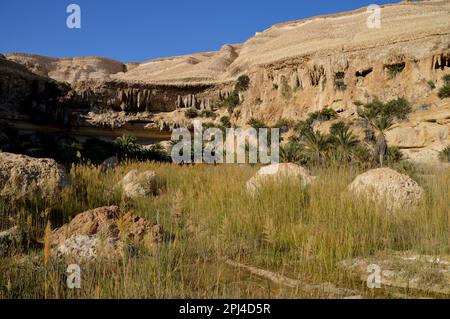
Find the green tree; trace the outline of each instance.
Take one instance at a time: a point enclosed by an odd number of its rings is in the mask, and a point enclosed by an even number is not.
[[[405,120],[411,111],[411,108],[407,100],[403,98],[398,98],[398,99],[383,103],[377,99],[372,102],[357,108],[358,115],[370,126],[370,128],[376,132],[376,139],[373,154],[376,161],[382,166],[387,155],[388,149],[385,133],[389,128],[391,128],[395,120]]]
[[[332,144],[334,152],[338,161],[350,162],[354,156],[355,148],[359,145],[359,141],[357,137],[350,131],[350,126],[343,122],[339,122],[332,125],[330,129],[330,143]]]
[[[330,148],[330,139],[328,135],[325,135],[317,131],[317,132],[312,130],[305,133],[301,139],[301,143],[304,149],[304,153],[307,157],[312,163],[317,165],[324,164],[326,160],[328,152]]]

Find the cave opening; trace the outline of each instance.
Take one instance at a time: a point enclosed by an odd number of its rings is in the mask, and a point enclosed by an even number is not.
[[[362,71],[357,71],[355,75],[357,76],[355,77],[365,77],[371,73],[373,72],[373,68],[367,68],[369,69],[360,70]]]

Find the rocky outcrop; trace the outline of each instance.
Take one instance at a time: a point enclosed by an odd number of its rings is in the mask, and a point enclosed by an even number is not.
[[[123,63],[95,57],[67,59],[56,59],[27,55],[13,54],[6,57],[41,75],[72,83],[71,104],[87,106],[90,110],[101,114],[105,111],[144,112],[160,113],[159,117],[173,118],[172,113],[184,114],[179,109],[190,108],[214,110],[227,107],[224,101],[230,94],[239,75],[245,74],[250,77],[250,86],[247,91],[239,93],[239,106],[234,109],[232,123],[244,127],[250,118],[259,118],[270,126],[282,118],[297,120],[304,119],[309,113],[328,107],[338,111],[341,117],[352,119],[356,118],[356,102],[365,103],[376,97],[384,101],[404,96],[412,104],[416,113],[425,105],[433,109],[441,109],[443,105],[437,95],[438,90],[443,84],[442,76],[450,73],[450,51],[448,47],[450,40],[450,21],[448,17],[450,6],[449,1],[422,1],[381,6],[382,24],[381,30],[368,28],[367,21],[370,14],[365,8],[334,15],[322,16],[279,24],[257,34],[241,45],[225,45],[219,51],[153,60],[141,63]],[[445,139],[445,127],[438,127],[439,123],[410,124],[412,125],[397,128],[390,138],[405,149],[421,150],[435,143],[422,132],[431,132],[439,140]],[[183,122],[172,123],[163,119],[171,128]],[[420,136],[416,140],[410,136]]]
[[[160,184],[160,180],[155,172],[151,171],[140,172],[137,170],[132,170],[124,176],[121,182],[122,189],[125,197],[129,199],[134,199],[152,196],[157,195],[159,191]]]
[[[70,88],[66,85],[55,81],[51,79],[39,76],[31,72],[23,66],[8,60],[0,59],[0,119],[15,120],[32,120],[36,122],[55,123],[64,124],[68,122],[69,116],[65,108],[70,106],[71,100],[69,94]]]
[[[37,159],[21,155],[0,152],[0,198],[21,199],[29,198],[42,199],[51,199],[58,195],[62,189],[68,182],[68,178],[63,168],[51,159]]]
[[[353,193],[355,196],[359,196],[376,201],[377,204],[383,206],[389,211],[391,211],[416,205],[420,202],[424,192],[422,188],[413,180],[409,177],[399,173],[389,168],[381,168],[367,171],[366,173],[360,175],[353,181],[349,187],[349,191]]]
[[[92,79],[106,79],[114,74],[126,72],[127,68],[124,63],[105,58],[95,57],[57,58],[51,58],[37,55],[13,53],[14,54],[7,54],[6,58],[11,61],[21,64],[37,75],[54,79],[60,82],[65,82],[72,83]]]
[[[115,257],[126,252],[127,249],[143,243],[148,249],[163,241],[163,231],[162,226],[152,223],[144,219],[129,213],[124,216],[118,206],[111,206],[109,207],[103,207],[88,211],[79,214],[69,223],[53,231],[52,236],[52,241],[53,251],[55,255],[71,260],[80,261],[89,261],[101,257]]]
[[[389,145],[400,148],[404,154],[406,158],[416,163],[439,163],[439,152],[450,144],[450,102],[444,101],[437,107],[414,112],[407,121],[396,125],[386,133],[387,140]]]
[[[450,257],[441,255],[437,256],[422,255],[412,252],[385,252],[366,258],[357,258],[350,260],[343,261],[340,266],[346,270],[356,278],[364,282],[368,281],[370,275],[376,270],[380,270],[380,288],[385,289],[391,287],[402,289],[417,290],[426,293],[443,294],[450,295]]]
[[[310,175],[307,169],[295,164],[288,163],[286,164],[274,164],[266,166],[262,168],[247,182],[246,186],[247,190],[250,194],[254,194],[262,187],[266,184],[272,182],[279,182],[284,180],[288,180],[296,182],[300,184],[305,187],[314,181],[316,177]]]

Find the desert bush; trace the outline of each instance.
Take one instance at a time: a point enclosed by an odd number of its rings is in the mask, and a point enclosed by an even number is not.
[[[388,163],[392,163],[399,162],[403,159],[403,155],[402,153],[398,147],[388,147],[387,152],[387,156],[386,156]]]
[[[280,133],[284,133],[288,132],[291,126],[292,126],[292,122],[290,120],[283,118],[279,120],[271,127],[280,129]]]
[[[239,77],[235,86],[235,91],[240,92],[247,91],[249,87],[250,82],[250,78],[246,75],[243,75]]]
[[[442,79],[443,80],[445,85],[450,85],[450,74],[446,74],[448,75],[444,75]]]
[[[334,76],[334,84],[336,89],[342,91],[346,90],[347,86],[346,86],[344,78],[345,78],[345,73],[343,72],[336,72]]]
[[[448,146],[440,152],[439,155],[440,160],[444,162],[450,162],[450,146]]]
[[[450,97],[450,85],[448,84],[447,84],[440,88],[438,95],[441,99],[448,98]]]
[[[216,114],[211,110],[203,110],[201,114],[203,116],[201,117],[210,118],[215,118]]]
[[[266,124],[262,121],[255,118],[250,118],[247,123],[247,125],[249,125],[254,128],[257,129],[263,128],[267,128]]]
[[[228,116],[224,116],[222,117],[221,117],[220,121],[222,125],[226,128],[231,128],[231,124],[230,117]]]
[[[389,76],[391,79],[395,77],[404,70],[405,66],[405,63],[394,63],[396,64],[386,65],[385,67],[387,71]]]
[[[199,115],[198,111],[196,111],[198,110],[194,108],[190,108],[186,110],[185,113],[186,118],[191,119],[197,118]]]
[[[320,111],[314,112],[309,115],[309,117],[308,121],[311,122],[317,121],[322,122],[331,120],[336,118],[337,116],[337,112],[330,108],[325,108]]]

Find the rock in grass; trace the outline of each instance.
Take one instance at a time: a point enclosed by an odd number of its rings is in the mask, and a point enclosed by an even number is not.
[[[52,159],[37,159],[26,156],[0,152],[0,198],[22,199],[31,198],[47,199],[55,197],[68,183],[68,178],[63,168]]]
[[[15,250],[21,249],[23,245],[25,237],[23,232],[19,226],[14,227],[4,231],[0,232],[0,256],[5,256],[9,254]]]
[[[140,172],[137,170],[132,170],[122,179],[121,184],[125,197],[129,199],[134,199],[152,196],[158,195],[159,180],[157,175],[154,171],[150,171]]]
[[[406,175],[401,174],[389,168],[380,168],[367,171],[366,173],[360,175],[353,181],[349,187],[350,191],[357,196],[362,196],[368,199],[373,200],[380,204],[384,205],[389,210],[393,210],[416,205],[420,202],[424,192],[423,190],[416,182]]]
[[[365,258],[356,258],[341,262],[340,266],[365,283],[368,279],[370,274],[373,274],[375,268],[380,270],[381,288],[392,287],[402,289],[412,289],[422,291],[426,293],[436,293],[450,295],[450,256],[434,256],[422,255],[411,252],[386,252]],[[369,265],[371,270],[368,273]]]
[[[54,254],[68,260],[78,262],[91,261],[100,257],[114,257],[123,253],[125,249],[134,247],[141,244],[148,248],[152,247],[163,241],[163,228],[159,225],[137,216],[130,213],[126,214],[122,214],[121,210],[116,206],[103,207],[87,211],[79,214],[69,223],[53,231],[52,236],[52,245]]]
[[[255,176],[250,179],[246,184],[247,190],[250,194],[255,194],[261,186],[262,187],[265,183],[270,182],[279,181],[280,179],[287,178],[294,181],[298,181],[300,183],[305,187],[313,182],[317,178],[310,175],[309,171],[301,166],[295,164],[289,163],[285,163],[283,164],[274,164],[263,167],[257,172]]]

